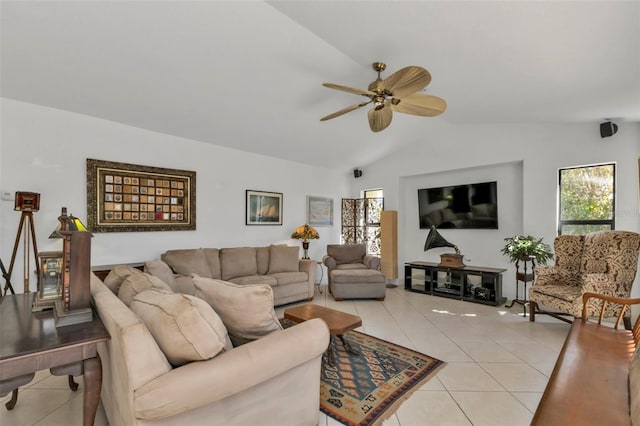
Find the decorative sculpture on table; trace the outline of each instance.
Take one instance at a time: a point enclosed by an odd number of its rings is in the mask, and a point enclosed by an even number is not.
[[[60,218],[60,233],[63,239],[63,257],[61,298],[56,300],[54,312],[57,327],[92,321],[92,314],[90,303],[90,252],[92,235],[80,220],[72,216],[67,216],[67,210],[63,206]]]
[[[317,231],[311,226],[307,224],[297,227],[293,233],[292,232],[291,238],[303,240],[302,244],[304,252],[302,259],[309,259],[308,253],[309,243],[309,239],[319,239],[319,235]]]
[[[441,259],[439,266],[443,267],[458,268],[466,267],[463,261],[463,256],[460,252],[457,246],[449,242],[437,231],[435,226],[432,226],[424,245],[424,251],[426,251],[434,248],[445,247],[450,247],[455,249],[455,254],[451,253],[445,253],[440,255]]]

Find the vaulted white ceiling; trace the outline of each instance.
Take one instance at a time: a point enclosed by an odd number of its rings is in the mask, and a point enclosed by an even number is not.
[[[409,143],[427,139],[431,128],[475,123],[599,122],[608,117],[621,121],[640,121],[640,1],[167,1],[1,1],[1,96],[84,114],[168,134],[315,165],[344,169],[367,164]],[[370,65],[376,60],[388,64],[382,78],[409,64],[428,68],[433,79],[424,92],[445,98],[449,109],[436,119],[396,114],[390,127],[379,133],[370,132],[364,108],[323,123],[319,118],[365,99],[321,86],[324,81],[365,89],[376,76]]]

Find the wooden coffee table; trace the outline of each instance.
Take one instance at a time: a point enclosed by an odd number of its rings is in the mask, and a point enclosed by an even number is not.
[[[336,359],[333,348],[335,337],[338,337],[346,351],[355,355],[360,355],[359,351],[351,346],[344,338],[343,334],[362,325],[361,317],[336,310],[313,304],[305,304],[284,310],[284,318],[292,321],[298,323],[315,318],[319,318],[325,321],[330,330],[331,340],[326,352],[328,364],[334,367]]]

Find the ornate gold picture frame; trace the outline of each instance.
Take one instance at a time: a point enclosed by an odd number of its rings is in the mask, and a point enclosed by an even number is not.
[[[192,230],[196,230],[196,172],[90,159],[87,159],[87,220],[89,230],[93,232],[122,232]]]

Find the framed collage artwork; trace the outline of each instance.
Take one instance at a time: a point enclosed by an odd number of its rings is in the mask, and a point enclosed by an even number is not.
[[[283,193],[246,190],[246,225],[282,225],[283,221]]]
[[[333,199],[313,196],[307,196],[307,224],[311,226],[333,226]]]
[[[196,230],[196,199],[196,173],[192,171],[170,169],[91,159],[87,159],[87,218],[89,230],[93,232],[121,232],[144,231]]]

